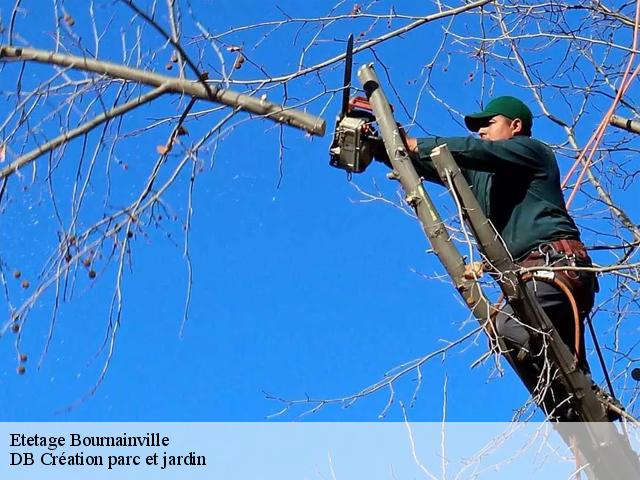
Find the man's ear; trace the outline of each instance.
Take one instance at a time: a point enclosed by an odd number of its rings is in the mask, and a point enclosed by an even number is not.
[[[511,125],[512,132],[514,136],[518,135],[523,133],[523,123],[521,119],[517,118],[512,120]]]

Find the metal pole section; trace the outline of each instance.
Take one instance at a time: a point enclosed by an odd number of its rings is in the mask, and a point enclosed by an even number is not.
[[[379,85],[378,80],[372,65],[363,65],[358,72],[358,77],[363,85],[375,114],[385,146],[393,167],[390,178],[400,181],[406,195],[406,201],[415,210],[423,229],[441,263],[443,264],[455,287],[482,327],[487,330],[493,308],[476,280],[465,278],[465,260],[452,242],[445,225],[430,198],[426,192],[405,148],[402,138],[385,95]],[[506,348],[502,342],[497,342],[502,353],[506,352]]]
[[[526,288],[522,278],[517,274],[518,269],[493,227],[482,211],[476,198],[446,145],[434,148],[431,158],[442,180],[462,206],[463,216],[473,232],[479,245],[479,249],[499,272],[498,282],[519,319],[550,336],[548,353],[551,362],[561,373],[560,379],[568,393],[573,395],[575,404],[583,420],[587,422],[608,422],[599,424],[593,423],[585,423],[581,431],[574,429],[573,434],[578,446],[593,468],[598,478],[640,478],[640,464],[637,459],[629,458],[630,447],[618,434],[613,424],[609,423],[604,407],[591,387],[591,382],[576,366],[574,357],[557,333],[551,322],[536,300]],[[559,429],[561,434],[567,430]]]
[[[613,115],[610,120],[610,124],[619,128],[638,134],[640,134],[640,122],[615,115]]]

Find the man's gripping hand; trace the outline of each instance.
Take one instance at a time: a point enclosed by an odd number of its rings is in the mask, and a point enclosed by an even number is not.
[[[381,137],[377,137],[377,138],[369,140],[371,148],[372,154],[375,160],[383,163],[391,168],[392,166],[383,141]],[[400,134],[401,134],[405,147],[409,155],[418,153],[417,139],[413,137],[408,136],[403,128],[398,124]]]

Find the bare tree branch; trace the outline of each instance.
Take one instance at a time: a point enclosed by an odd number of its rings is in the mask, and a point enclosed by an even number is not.
[[[312,134],[322,136],[325,132],[325,121],[308,113],[274,104],[268,101],[263,97],[258,99],[252,96],[211,86],[206,89],[201,83],[188,81],[162,75],[153,72],[132,68],[122,65],[96,60],[29,48],[19,48],[6,45],[0,45],[0,61],[15,60],[36,62],[72,68],[104,75],[115,78],[158,87],[163,86],[167,92],[189,95],[199,99],[217,102],[234,108],[238,108],[264,117],[269,119],[305,130]]]

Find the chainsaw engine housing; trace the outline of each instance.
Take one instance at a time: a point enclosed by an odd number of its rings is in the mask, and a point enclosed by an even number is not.
[[[371,118],[367,115],[365,116],[344,116],[337,122],[333,140],[330,150],[330,165],[337,168],[345,170],[349,173],[360,173],[364,171],[373,159],[370,144],[367,140]]]

